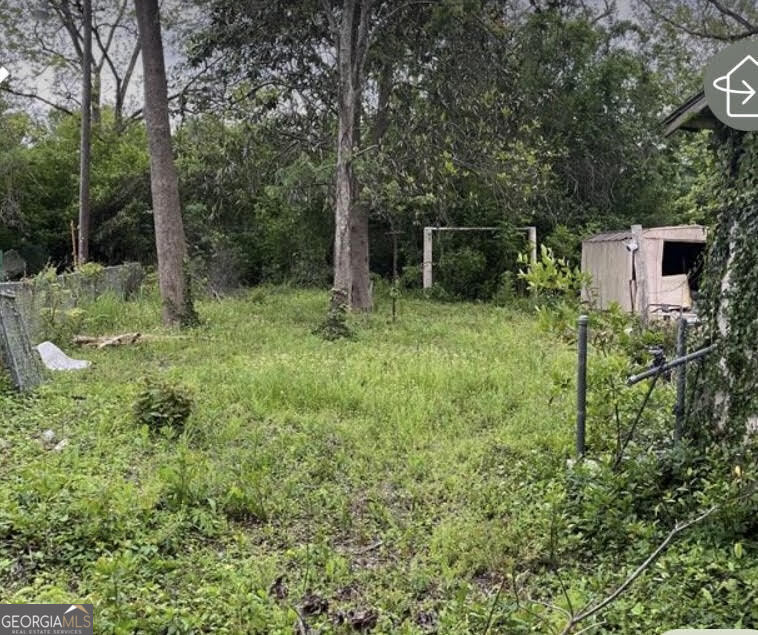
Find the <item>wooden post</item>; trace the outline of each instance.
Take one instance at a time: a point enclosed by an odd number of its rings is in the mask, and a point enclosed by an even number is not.
[[[536,266],[538,257],[537,248],[537,231],[535,226],[530,226],[527,228],[531,257],[531,264]]]
[[[643,326],[647,326],[648,320],[648,309],[649,305],[648,294],[648,284],[645,251],[645,241],[641,225],[632,225],[631,228],[633,239],[637,246],[637,250],[632,255],[635,268],[637,287],[637,301],[638,307],[633,307],[634,310],[639,310],[640,318]]]
[[[70,222],[70,226],[72,245],[73,268],[77,269],[80,263],[79,262],[77,242],[77,236],[75,223],[74,223],[73,218]]]
[[[425,227],[423,231],[423,289],[430,289],[433,284],[432,262],[433,260],[433,234],[434,228],[430,227]]]

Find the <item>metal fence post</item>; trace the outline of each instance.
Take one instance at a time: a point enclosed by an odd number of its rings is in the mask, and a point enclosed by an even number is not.
[[[576,429],[576,451],[577,457],[582,457],[585,452],[586,399],[587,385],[587,357],[588,335],[588,325],[589,319],[587,315],[581,315],[578,319],[578,354],[577,377],[577,406]]]
[[[677,387],[675,411],[675,422],[674,439],[676,443],[681,439],[684,425],[684,421],[686,409],[686,379],[687,369],[685,363],[678,369],[677,380]],[[677,358],[683,358],[687,353],[687,330],[688,324],[686,318],[681,317],[678,325],[676,354]]]

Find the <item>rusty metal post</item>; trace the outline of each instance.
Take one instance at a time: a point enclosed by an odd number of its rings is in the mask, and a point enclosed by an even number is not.
[[[686,382],[687,368],[685,363],[679,367],[677,377],[675,415],[674,441],[677,442],[681,440],[684,424],[686,408]],[[687,353],[687,329],[688,325],[686,317],[681,317],[678,326],[676,353],[676,358],[683,358]]]
[[[576,426],[576,453],[578,458],[582,457],[585,453],[586,413],[587,374],[588,325],[589,319],[587,315],[581,315],[578,319],[578,328],[577,349],[578,353],[577,376],[577,403]]]

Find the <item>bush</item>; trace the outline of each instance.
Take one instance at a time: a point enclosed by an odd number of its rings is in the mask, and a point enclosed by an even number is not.
[[[144,425],[154,431],[158,431],[166,427],[178,431],[182,430],[185,422],[191,413],[193,405],[193,400],[186,388],[163,381],[151,380],[145,380],[143,390],[138,394],[133,407],[134,416],[137,422]]]
[[[526,281],[529,289],[541,303],[552,304],[564,301],[578,302],[582,288],[590,284],[590,279],[588,274],[582,272],[580,268],[572,265],[564,258],[557,257],[549,247],[542,245],[539,260],[535,263],[529,263],[527,254],[519,255],[519,264],[528,265],[527,269],[519,271],[519,278]]]
[[[487,258],[481,251],[468,246],[463,246],[457,249],[449,249],[440,255],[435,274],[444,290],[457,298],[475,299],[481,295],[483,282],[486,278],[487,268]]]
[[[323,323],[314,330],[313,334],[318,335],[328,341],[334,341],[345,338],[351,338],[353,334],[347,322],[348,307],[346,295],[341,293],[336,290],[332,290],[332,294],[326,318]]]

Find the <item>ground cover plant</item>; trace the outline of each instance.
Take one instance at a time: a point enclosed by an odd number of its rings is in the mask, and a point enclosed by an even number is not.
[[[84,374],[59,375],[31,397],[1,394],[0,585],[5,602],[94,602],[98,633],[286,632],[477,633],[560,632],[579,607],[605,596],[648,556],[675,523],[709,504],[708,496],[724,500],[750,480],[750,457],[693,456],[686,446],[675,452],[653,442],[669,424],[670,388],[664,386],[645,424],[646,443],[631,444],[622,469],[609,469],[616,436],[613,419],[602,414],[616,393],[598,395],[589,436],[595,459],[568,469],[572,446],[574,352],[568,341],[541,327],[532,314],[488,305],[448,304],[404,297],[396,324],[389,317],[390,298],[381,293],[373,316],[350,316],[351,337],[330,342],[314,332],[327,302],[326,293],[265,286],[226,300],[198,302],[203,325],[191,331],[168,331],[159,326],[159,301],[151,292],[128,304],[106,296],[86,309],[85,326],[93,335],[134,330],[163,336],[135,346],[85,351],[95,366]],[[594,632],[627,632],[690,625],[754,625],[756,618],[755,503],[743,499],[742,506],[694,528],[669,548],[610,608],[575,629],[599,623]],[[175,408],[174,395],[180,395],[181,417],[193,406],[182,427],[154,426],[134,414]],[[599,384],[624,373],[616,356],[600,354],[600,343],[593,356]],[[59,452],[44,442],[47,429],[68,442]],[[624,395],[621,410],[633,408],[632,397]]]

